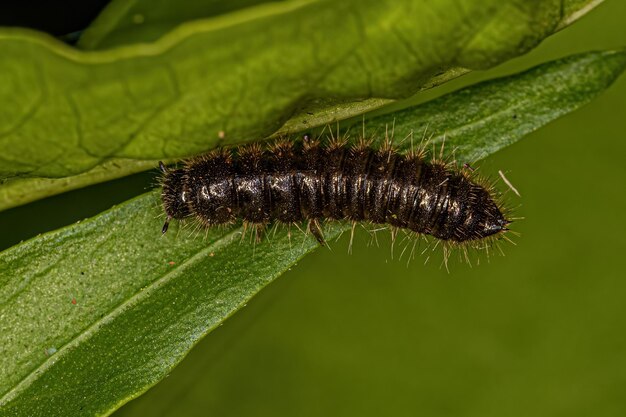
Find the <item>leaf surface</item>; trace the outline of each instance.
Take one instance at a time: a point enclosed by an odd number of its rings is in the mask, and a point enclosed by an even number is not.
[[[313,113],[308,127],[361,113],[373,103],[378,106],[392,100],[406,98],[423,88],[446,80],[445,73],[488,67],[525,52],[555,30],[561,19],[559,1],[538,1],[490,0],[470,3],[459,9],[457,0],[367,1],[337,1],[293,1],[268,3],[203,20],[192,21],[180,25],[152,44],[132,44],[99,52],[82,52],[36,32],[8,28],[0,31],[0,72],[4,79],[0,86],[0,99],[4,104],[0,119],[0,140],[4,148],[0,161],[0,178],[16,176],[62,177],[82,173],[111,158],[146,160],[187,157],[220,145],[262,139],[274,133],[296,114]],[[340,110],[328,112],[330,106]]]
[[[34,133],[30,130],[19,132],[28,118],[34,116],[42,102],[37,96],[43,97],[48,77],[46,72],[30,78],[26,74],[34,69],[28,55],[36,52],[23,51],[17,54],[14,64],[18,83],[6,91],[7,96],[16,93],[25,96],[5,121],[4,133],[18,143],[12,155],[8,152],[4,176],[21,174],[35,176],[27,179],[17,177],[0,181],[0,210],[12,207],[69,190],[135,173],[155,165],[157,159],[168,159],[164,153],[152,160],[126,158],[109,160],[115,151],[109,145],[96,154],[82,148],[82,144],[71,140],[71,136],[92,135],[94,126],[85,130],[81,107],[72,106],[71,97],[63,101],[63,105],[43,120],[42,131]],[[80,46],[86,49],[107,48],[137,42],[154,41],[185,22],[199,18],[219,18],[227,24],[229,20],[236,21],[227,15],[239,12],[247,14],[251,20],[263,18],[262,7],[265,1],[243,0],[227,3],[211,1],[206,2],[180,1],[173,9],[169,1],[120,0],[111,3],[81,39]],[[340,104],[325,100],[309,102],[307,109],[295,109],[280,131],[293,133],[366,112],[393,102],[391,98],[362,98],[355,102]],[[560,21],[556,24],[560,29],[583,15],[602,1],[569,0],[564,2]],[[137,121],[125,123],[129,131],[119,132],[117,127],[107,131],[102,139],[96,131],[93,140],[110,143],[125,143],[126,139],[114,138],[119,134],[133,137],[141,133],[146,126]],[[452,66],[417,88],[426,89],[468,72],[464,67]],[[219,136],[206,134],[197,138],[205,151],[219,143]],[[44,38],[43,48],[52,53],[62,54],[64,47]],[[157,93],[152,97],[145,97],[144,106],[167,102],[162,93]],[[57,62],[44,54],[42,59],[44,68],[57,67]],[[83,100],[87,106],[101,107],[101,97]],[[71,114],[61,118],[66,123],[58,124],[60,113],[76,112],[79,119],[74,121]],[[25,37],[32,42],[37,40],[37,35],[18,32],[18,38]],[[118,90],[128,90],[128,82],[123,79],[118,82]],[[141,55],[142,46],[126,52],[130,55]],[[29,65],[25,76],[20,75],[20,65]],[[127,108],[119,107],[115,113],[119,116],[127,113]],[[90,114],[96,118],[107,112],[100,109]],[[531,20],[535,10],[527,9],[527,19]],[[156,86],[140,93],[147,94],[160,88]],[[41,164],[56,164],[41,171]],[[31,139],[39,140],[35,152]],[[115,80],[101,81],[98,83],[115,84]],[[64,178],[36,178],[40,175]],[[508,31],[503,29],[502,38],[507,38]],[[140,80],[139,83],[150,84],[151,80]],[[111,100],[118,101],[114,94],[109,93]],[[133,107],[132,98],[125,105]],[[8,146],[12,146],[11,140],[4,139]],[[79,55],[78,61],[89,61]],[[55,126],[51,137],[49,126]],[[552,23],[544,23],[545,27],[552,27]],[[0,51],[7,46],[0,43]],[[168,129],[157,132],[161,136]],[[47,137],[41,142],[41,133]],[[3,42],[16,42],[5,38]],[[94,88],[107,90],[107,86]],[[29,139],[23,144],[22,137]],[[109,71],[118,71],[114,66]],[[145,114],[142,120],[151,117]],[[75,175],[68,175],[73,172],[81,172]],[[117,101],[111,108],[119,106]],[[248,135],[245,140],[255,137]],[[186,140],[186,136],[178,139]]]

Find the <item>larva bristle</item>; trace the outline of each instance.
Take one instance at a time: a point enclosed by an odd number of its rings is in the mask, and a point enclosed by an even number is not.
[[[351,145],[344,136],[332,135],[325,146],[319,139],[306,135],[302,141],[296,143],[282,139],[268,146],[254,144],[241,147],[234,152],[230,149],[219,149],[186,162],[181,169],[160,168],[164,171],[162,199],[167,219],[164,232],[170,219],[196,218],[205,227],[243,221],[246,229],[253,230],[258,241],[267,224],[274,222],[297,226],[306,221],[308,230],[320,243],[324,244],[321,222],[325,220],[348,220],[352,222],[351,244],[355,225],[360,222],[390,225],[395,244],[398,229],[434,237],[438,240],[427,248],[443,245],[445,266],[452,254],[460,247],[460,256],[469,261],[468,249],[489,246],[507,230],[511,219],[492,183],[467,164],[459,168],[455,160],[444,160],[442,148],[434,149],[431,161],[421,148],[400,155],[392,144],[393,130],[378,148],[373,148],[371,140],[360,138]]]

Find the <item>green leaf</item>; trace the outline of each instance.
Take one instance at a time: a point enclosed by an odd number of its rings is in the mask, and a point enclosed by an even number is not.
[[[35,51],[22,51],[14,63],[18,84],[9,85],[6,95],[19,94],[21,101],[4,123],[0,117],[0,137],[8,131],[15,140],[9,147],[14,150],[6,155],[13,163],[13,167],[7,164],[3,175],[26,174],[33,176],[64,176],[59,180],[52,178],[13,179],[0,182],[0,210],[12,207],[83,186],[121,177],[155,165],[157,159],[169,159],[166,154],[174,157],[194,153],[174,143],[168,147],[180,150],[180,154],[165,152],[164,132],[178,137],[178,142],[188,142],[187,122],[188,113],[196,113],[187,106],[176,106],[179,116],[176,124],[178,132],[170,132],[171,126],[161,126],[146,133],[152,115],[167,111],[168,103],[175,101],[176,91],[163,94],[160,86],[140,85],[163,82],[167,85],[168,75],[162,75],[151,80],[138,73],[115,78],[120,66],[112,65],[105,72],[113,73],[105,80],[98,80],[91,89],[95,92],[105,92],[104,98],[92,93],[93,97],[81,99],[85,107],[93,106],[97,111],[86,110],[90,117],[84,117],[82,105],[76,106],[73,88],[66,86],[54,96],[67,97],[58,108],[49,110],[49,114],[39,124],[28,129],[21,124],[37,113],[47,90],[48,73],[37,74],[29,78],[28,74],[34,70],[29,55],[39,53]],[[81,46],[88,49],[155,40],[174,28],[191,19],[213,17],[219,17],[223,25],[236,24],[243,26],[246,17],[253,21],[268,18],[266,9],[250,7],[264,2],[259,1],[213,2],[180,1],[174,9],[168,1],[114,1],[87,31],[81,42]],[[365,98],[345,104],[337,104],[335,100],[318,98],[314,101],[295,103],[294,115],[283,115],[288,118],[279,133],[300,131],[365,112],[393,102],[391,98]],[[126,158],[107,161],[124,146],[143,133],[161,138],[152,148],[162,150],[160,157],[152,154],[153,160],[147,160],[142,153],[142,145],[137,145],[136,160]],[[49,53],[37,58],[46,69],[68,64],[56,63],[66,48],[44,38],[42,48]],[[413,90],[430,88],[469,71],[450,62],[451,67],[436,75],[422,85],[416,84]],[[558,24],[562,28],[569,15],[579,17],[598,3],[579,0],[566,2],[565,13]],[[219,138],[200,120],[196,121],[207,130],[198,129],[193,139],[205,150],[219,143]],[[118,97],[129,91],[132,84],[145,96],[142,109],[134,107],[136,103],[134,97]],[[98,118],[116,119],[116,125],[102,134]],[[270,134],[272,127],[262,132],[241,134],[242,141]],[[145,47],[136,47],[123,53],[117,53],[121,57],[144,54]],[[282,5],[275,12],[278,20],[294,18]],[[521,18],[519,24],[536,19],[540,15],[532,9],[526,9],[527,16]],[[484,20],[498,19],[496,9],[485,8]],[[554,23],[543,18],[540,33],[547,33]],[[415,46],[425,51],[432,47],[428,38],[417,38],[425,44]],[[427,69],[435,64],[425,57],[425,61],[416,66],[416,73],[420,66]],[[472,11],[467,8],[465,17],[475,21],[483,12],[469,16]],[[90,137],[89,142],[98,142],[95,147],[85,145],[80,138]],[[507,37],[508,29],[504,28],[499,39],[509,39],[510,44],[515,43]],[[35,35],[17,33],[19,38],[24,36],[38,42]],[[85,56],[78,55],[77,61],[85,61],[83,65],[91,66]],[[106,109],[102,109],[102,101],[116,101]],[[222,96],[236,98],[238,94],[225,92]],[[200,32],[209,22],[191,29]],[[398,44],[398,55],[406,55],[402,46]],[[328,35],[324,40],[331,46],[333,37]],[[279,115],[271,111],[259,117],[275,116]],[[119,121],[132,113],[134,120]],[[524,53],[523,49],[515,48],[510,53]],[[271,47],[279,53],[279,47],[273,45],[279,40],[274,40]],[[482,25],[475,25],[472,30],[480,32]],[[22,65],[28,65],[28,71],[19,70]],[[8,47],[0,42],[0,51]],[[229,88],[239,88],[234,81]],[[16,42],[10,37],[3,42]],[[58,124],[59,116],[66,123]],[[457,60],[450,54],[446,59]],[[461,34],[454,28],[455,37]],[[166,61],[165,56],[155,61]],[[491,59],[498,61],[497,53]],[[321,67],[316,65],[316,71],[321,71]],[[258,97],[268,96],[259,92]],[[547,15],[555,16],[547,9]],[[220,69],[226,63],[222,59]],[[83,172],[68,176],[71,172]],[[51,134],[50,126],[56,127]],[[120,100],[126,104],[119,107]],[[240,15],[233,13],[241,9]],[[477,62],[476,67],[485,66]],[[447,6],[442,2],[442,10]],[[219,31],[226,32],[223,26]],[[425,10],[432,5],[423,6]],[[532,32],[529,37],[537,36]],[[368,55],[361,59],[368,60]]]
[[[20,416],[53,415],[105,415],[143,392],[162,378],[180,361],[196,342],[241,307],[256,293],[318,244],[295,230],[290,239],[285,229],[270,235],[271,239],[255,246],[241,239],[241,228],[213,229],[198,236],[172,227],[171,232],[161,238],[157,193],[143,195],[84,222],[38,237],[0,253],[0,345],[4,354],[0,357],[0,415]],[[429,103],[372,121],[382,127],[395,118],[396,133],[412,129],[410,113],[433,116],[441,112],[436,130],[455,132],[449,139],[460,145],[456,153],[459,160],[470,160],[487,155],[521,138],[524,134],[577,107],[602,90],[625,68],[626,52],[599,52],[580,55],[546,64],[528,72],[489,82],[455,92]],[[348,227],[336,222],[326,228],[327,239],[332,239]],[[516,120],[510,115],[528,111]],[[495,107],[503,113],[489,113]]]
[[[423,0],[350,2],[304,1],[269,3],[208,19],[185,23],[152,44],[135,44],[100,52],[81,52],[40,34],[18,29],[6,29],[0,32],[0,72],[4,79],[0,87],[0,100],[6,105],[0,119],[0,136],[3,142],[0,177],[21,176],[60,177],[82,173],[109,159],[122,158],[147,161],[162,158],[178,158],[200,153],[217,145],[256,140],[273,134],[296,113],[313,112],[343,103],[341,113],[332,113],[314,123],[328,122],[328,117],[343,118],[363,112],[362,104],[345,104],[371,99],[403,99],[442,78],[442,73],[464,69],[484,68],[527,51],[555,29],[560,21],[560,1],[494,0],[475,2],[459,8],[456,0],[442,0],[435,3]]]
[[[483,138],[484,145],[499,148],[511,143],[540,126],[587,103],[607,88],[624,70],[625,51],[608,51],[581,54],[544,64],[521,74],[495,80],[462,90],[425,104],[404,109],[368,120],[367,131],[384,131],[388,126],[392,126],[396,137],[402,139],[415,132],[429,135],[434,143],[439,143],[445,134],[449,149],[463,150],[465,136]],[[0,211],[50,195],[143,170],[156,165],[156,161],[111,161],[86,173],[73,177],[58,179],[18,179],[0,185]],[[467,96],[482,100],[479,105],[465,108]],[[468,162],[486,156],[467,151],[466,156]],[[506,125],[506,135],[492,127],[494,123]],[[511,100],[517,96],[520,100]],[[401,102],[396,107],[402,108]],[[405,141],[404,147],[410,143]]]
[[[1,415],[99,415],[106,414],[161,379],[199,339],[238,309],[254,294],[317,244],[296,232],[291,240],[282,231],[268,243],[253,245],[241,240],[241,230],[237,228],[231,230],[215,229],[200,237],[175,230],[161,238],[156,193],[148,193],[85,222],[33,239],[0,255],[0,310],[3,352],[0,369]],[[340,230],[336,227],[327,231],[331,239]],[[45,396],[45,401],[34,400]]]
[[[172,8],[167,1],[136,0],[131,2],[124,0],[118,0],[112,2],[88,29],[79,43],[80,47],[87,49],[101,49],[136,42],[154,41],[176,26],[193,19],[218,16],[227,12],[252,6],[262,2],[242,0],[235,2],[229,2],[225,5],[211,1],[204,2],[188,1],[179,2],[176,8]],[[514,44],[509,34],[511,27],[519,27],[521,32],[529,29],[520,27],[520,21],[528,21],[531,26],[538,15],[545,21],[532,29],[529,36],[541,37],[540,32],[547,36],[551,34],[545,24],[546,16],[551,14],[553,19],[558,13],[560,19],[556,27],[559,30],[574,22],[600,4],[604,0],[563,0],[559,9],[549,2],[543,5],[545,14],[539,13],[528,3],[511,4],[500,12],[503,18],[496,15],[491,19],[499,28],[491,33],[481,35],[487,44],[491,43],[489,36],[496,36],[496,39],[508,39]],[[298,131],[324,125],[335,120],[341,120],[352,115],[372,110],[394,101],[390,99],[374,99],[361,100],[357,103],[340,104],[334,103],[318,103],[312,108],[299,110],[297,114],[288,120],[281,129],[281,133]],[[468,69],[460,67],[453,67],[441,73],[422,86],[422,90],[430,88],[467,73]],[[521,13],[526,14],[526,19],[513,22]],[[521,52],[514,47],[511,51],[512,56]]]

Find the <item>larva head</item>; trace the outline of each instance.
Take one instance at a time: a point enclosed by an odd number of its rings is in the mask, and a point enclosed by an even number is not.
[[[489,237],[501,232],[508,230],[506,226],[511,223],[504,215],[496,202],[488,190],[478,185],[473,185],[471,203],[468,207],[465,224],[470,232],[470,240],[476,240]]]
[[[171,219],[181,219],[191,215],[185,200],[185,193],[183,187],[184,171],[180,169],[174,170],[169,170],[160,162],[160,168],[164,175],[162,181],[162,191],[161,196],[164,210],[167,216],[167,218],[162,230],[162,233],[166,233]]]
[[[483,186],[480,182],[487,184],[485,180],[478,179],[478,181],[463,173],[459,174],[446,170],[440,166],[431,166],[430,171],[425,170],[423,175],[428,179],[423,188],[422,199],[419,203],[420,207],[412,211],[420,213],[426,220],[424,224],[429,227],[426,232],[440,239],[457,243],[474,243],[507,230],[506,226],[510,223],[506,218],[498,205],[489,185]]]

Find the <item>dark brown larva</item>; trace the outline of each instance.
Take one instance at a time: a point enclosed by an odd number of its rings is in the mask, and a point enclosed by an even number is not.
[[[509,223],[488,189],[471,179],[466,171],[449,168],[443,163],[427,161],[421,154],[402,155],[387,146],[377,150],[365,144],[351,146],[336,141],[326,146],[315,140],[306,138],[302,143],[281,142],[264,149],[257,145],[240,148],[237,153],[225,148],[190,161],[181,169],[169,170],[160,164],[164,173],[162,199],[167,218],[163,228],[165,234],[170,220],[194,217],[207,226],[230,223],[240,219],[248,223],[262,225],[276,221],[288,224],[308,221],[310,230],[320,243],[324,243],[320,227],[321,220],[337,220],[366,221],[377,224],[385,224],[438,238],[451,243],[471,242],[486,238],[504,231]]]

